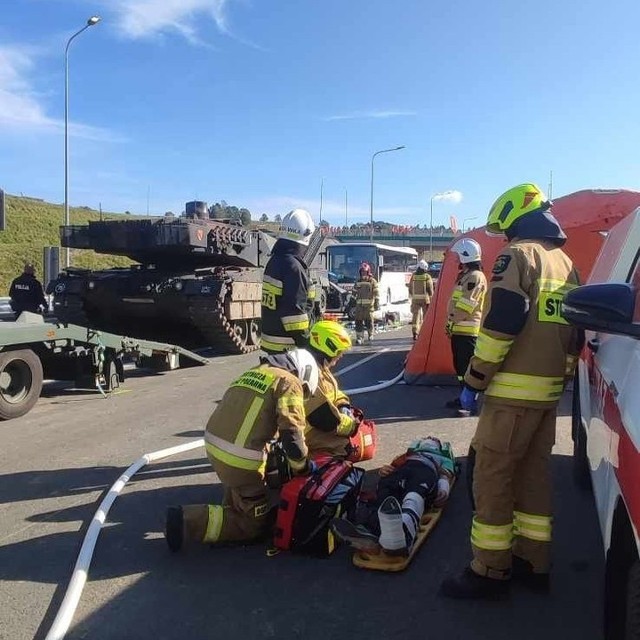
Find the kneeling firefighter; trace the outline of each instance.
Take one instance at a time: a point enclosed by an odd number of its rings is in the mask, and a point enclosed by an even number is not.
[[[305,403],[305,410],[307,418],[307,427],[305,431],[305,440],[312,458],[324,456],[347,458],[351,447],[350,438],[358,431],[359,419],[354,414],[348,396],[341,391],[337,382],[331,371],[341,357],[352,345],[351,340],[345,328],[336,321],[319,321],[310,329],[310,351],[318,363],[319,369],[319,382],[317,390]]]
[[[485,397],[472,444],[475,454],[473,493],[476,508],[471,528],[472,563],[459,576],[446,579],[441,586],[444,595],[455,598],[490,598],[507,593],[512,578],[535,590],[543,592],[549,589],[550,547],[552,529],[550,457],[555,438],[557,406],[567,381],[571,379],[582,344],[582,335],[564,320],[559,310],[565,294],[578,285],[578,276],[571,261],[561,248],[567,237],[551,213],[552,204],[535,184],[522,184],[507,191],[496,200],[489,213],[486,231],[491,234],[504,234],[509,241],[494,264],[481,327],[474,354],[464,379],[465,386],[460,397],[461,407],[474,412],[480,391]]]
[[[261,365],[246,372],[232,383],[208,421],[205,432],[205,443],[207,456],[225,489],[223,503],[219,505],[194,505],[170,507],[167,513],[165,534],[169,548],[176,552],[182,547],[184,539],[207,543],[254,540],[264,535],[268,523],[267,514],[269,510],[265,480],[266,444],[278,435],[289,466],[295,475],[305,475],[314,470],[304,440],[305,417],[304,412],[304,396],[315,394],[318,384],[318,366],[312,355],[304,349],[294,349],[282,354],[263,357]]]

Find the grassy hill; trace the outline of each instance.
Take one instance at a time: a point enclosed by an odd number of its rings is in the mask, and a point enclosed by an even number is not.
[[[6,195],[6,231],[0,231],[0,296],[6,296],[12,279],[21,273],[25,262],[32,262],[36,267],[40,280],[42,277],[43,247],[60,245],[59,226],[63,223],[64,207],[33,198]],[[132,264],[126,258],[98,254],[93,251],[73,249],[71,253],[71,266],[97,269]],[[70,208],[70,219],[72,224],[85,224],[92,220],[99,220],[99,212],[85,207],[77,208]],[[121,214],[103,213],[103,219],[109,219],[125,217]]]

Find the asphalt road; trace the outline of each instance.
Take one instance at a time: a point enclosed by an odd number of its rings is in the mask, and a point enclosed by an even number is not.
[[[460,570],[469,559],[468,536],[470,508],[463,481],[457,485],[441,522],[405,574],[382,574],[356,569],[344,547],[325,561],[283,554],[268,559],[263,545],[215,549],[194,546],[177,555],[169,554],[162,535],[164,509],[171,504],[204,503],[219,495],[219,485],[200,449],[147,467],[130,482],[112,509],[98,541],[87,584],[67,638],[72,639],[237,639],[418,638],[592,640],[601,639],[601,588],[603,569],[601,543],[591,496],[577,492],[571,481],[569,419],[563,408],[554,458],[556,520],[552,595],[544,598],[515,588],[509,601],[498,603],[455,603],[437,596],[438,584],[448,572]],[[29,415],[0,425],[0,639],[44,638],[62,598],[87,526],[102,496],[122,471],[142,454],[199,438],[204,424],[231,379],[257,361],[254,355],[215,358],[213,365],[127,380],[126,391],[109,398],[52,387]],[[363,465],[372,470],[401,451],[412,438],[431,434],[450,440],[460,457],[465,454],[476,420],[451,418],[443,405],[455,390],[401,385],[353,398],[379,426],[381,443],[377,460]],[[357,348],[339,364],[341,369],[374,352],[380,355],[341,376],[344,388],[355,388],[388,379],[399,373],[410,342],[407,329],[381,336],[374,346]]]

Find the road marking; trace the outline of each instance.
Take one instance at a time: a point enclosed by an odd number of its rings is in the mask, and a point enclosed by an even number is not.
[[[335,375],[340,375],[352,370],[362,365],[384,353],[389,351],[389,348],[384,348],[379,351],[346,367],[335,372]]]

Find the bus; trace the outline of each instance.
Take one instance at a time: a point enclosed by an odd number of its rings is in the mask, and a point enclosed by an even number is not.
[[[369,242],[351,242],[335,244],[326,247],[327,266],[330,280],[340,287],[348,291],[352,289],[354,284],[359,278],[359,269],[362,262],[367,262],[371,267],[373,275],[379,284],[380,305],[399,304],[408,301],[408,284],[411,273],[417,264],[418,253],[415,249],[408,247],[399,247]]]

